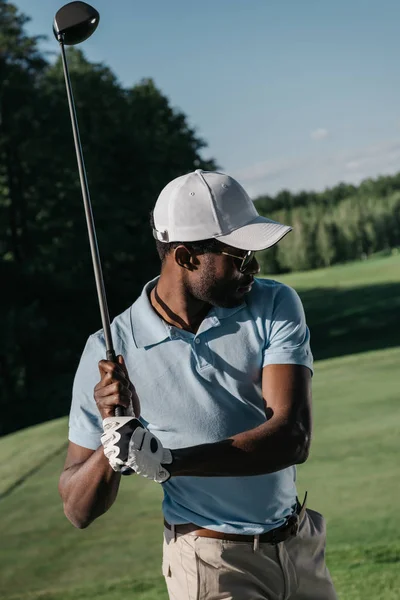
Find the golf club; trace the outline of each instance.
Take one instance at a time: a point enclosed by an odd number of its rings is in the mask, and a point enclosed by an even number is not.
[[[65,45],[74,45],[83,42],[93,34],[98,25],[100,16],[97,10],[84,2],[74,1],[65,5],[56,13],[53,25],[54,34],[60,45],[66,87],[74,140],[88,232],[97,291],[102,323],[106,345],[106,354],[107,360],[116,362],[116,358],[111,333],[109,315],[100,258],[94,222],[87,178],[79,132],[78,124],[65,50]],[[115,416],[124,416],[124,408],[119,406],[115,410]]]

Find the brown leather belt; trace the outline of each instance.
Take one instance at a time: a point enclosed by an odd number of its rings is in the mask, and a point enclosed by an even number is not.
[[[302,506],[297,498],[297,505],[296,510],[292,515],[288,517],[285,523],[281,526],[258,536],[227,533],[199,527],[199,526],[192,523],[178,524],[172,527],[164,518],[164,524],[167,529],[171,531],[175,531],[175,535],[182,535],[189,534],[197,536],[230,541],[249,542],[253,542],[257,536],[260,543],[268,543],[274,545],[296,535],[305,513],[306,509],[307,491]]]

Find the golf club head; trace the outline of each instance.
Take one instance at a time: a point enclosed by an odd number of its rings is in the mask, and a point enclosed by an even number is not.
[[[81,43],[90,37],[96,29],[98,25],[100,17],[99,13],[96,9],[84,2],[78,1],[74,1],[63,6],[55,15],[53,26],[53,31],[55,36],[58,41],[62,40],[65,45],[73,45]]]

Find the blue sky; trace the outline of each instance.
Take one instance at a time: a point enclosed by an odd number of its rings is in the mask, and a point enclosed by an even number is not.
[[[200,3],[181,0],[91,0],[102,16],[99,27],[94,36],[80,46],[91,61],[103,61],[110,66],[124,86],[131,86],[144,77],[152,77],[173,106],[180,108],[208,144],[203,156],[213,156],[224,171],[238,178],[253,197],[263,193],[274,194],[281,189],[322,189],[342,181],[358,182],[365,177],[397,172],[400,168],[400,37],[398,31],[400,19],[400,2],[395,0],[204,0]],[[57,53],[59,49],[51,33],[52,19],[64,0],[16,0],[15,5],[33,19],[27,26],[29,33],[50,35],[48,41],[42,43],[42,49]]]

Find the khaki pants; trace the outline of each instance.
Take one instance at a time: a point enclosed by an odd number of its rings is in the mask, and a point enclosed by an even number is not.
[[[167,585],[170,600],[338,600],[325,561],[326,526],[324,517],[316,511],[307,509],[296,536],[276,545],[261,543],[258,548],[251,543],[221,540],[201,537],[189,534],[174,536],[170,530],[164,528],[163,563],[163,572]]]

